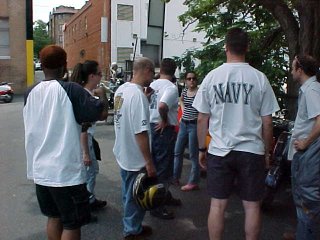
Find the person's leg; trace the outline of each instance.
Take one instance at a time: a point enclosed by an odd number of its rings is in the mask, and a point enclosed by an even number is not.
[[[78,229],[68,230],[64,229],[62,235],[61,240],[80,240],[81,238],[81,230],[79,227]]]
[[[140,208],[136,203],[133,197],[132,191],[134,182],[139,172],[131,172],[121,169],[122,187],[123,200],[124,214],[123,218],[124,230],[124,235],[125,237],[131,235],[136,235],[142,232],[142,222],[145,215],[145,211]]]
[[[223,235],[224,225],[224,213],[227,206],[228,200],[226,199],[219,199],[211,198],[210,213],[209,211],[208,222],[208,227],[210,240],[221,240]]]
[[[207,158],[207,189],[208,193],[211,197],[211,202],[209,215],[208,220],[208,228],[209,232],[210,240],[218,240],[222,239],[223,232],[224,228],[224,213],[227,206],[228,200],[232,192],[234,181],[235,174],[233,169],[232,164],[234,157],[232,152],[227,155],[223,157],[217,156],[212,155],[208,153]]]
[[[260,202],[257,202],[243,201],[243,204],[245,212],[245,230],[246,240],[258,240],[259,238],[260,231],[261,227],[261,211]]]
[[[189,184],[193,184],[197,185],[199,183],[200,177],[200,167],[198,157],[199,153],[198,148],[197,127],[197,124],[189,124],[188,127],[189,147],[190,161],[191,159],[192,165],[191,170],[188,182]]]
[[[185,123],[181,121],[180,124],[179,130],[176,143],[175,142],[174,157],[174,166],[173,179],[174,181],[178,181],[180,179],[183,165],[183,156],[185,147],[187,140],[188,135],[186,129],[186,125]]]
[[[61,240],[61,239],[63,228],[60,218],[54,218],[48,217],[47,224],[47,232],[48,240]]]
[[[90,193],[90,195],[89,202],[92,203],[95,201],[95,196],[94,191],[96,183],[96,175],[98,174],[99,170],[99,166],[97,161],[95,155],[93,147],[92,138],[91,134],[88,134],[88,144],[90,160],[91,160],[91,165],[90,165],[86,167],[87,173],[87,188]]]
[[[264,184],[265,176],[265,160],[264,155],[259,155],[251,153],[245,152],[235,151],[237,172],[238,172],[237,179],[237,188],[239,196],[242,200],[245,212],[245,227],[246,240],[255,240],[259,239],[259,237],[261,226],[261,201],[263,197],[265,182]]]
[[[297,214],[297,221],[298,219],[296,235],[297,240],[319,240],[320,238],[320,225],[319,220],[317,221],[313,219],[308,215],[299,207],[296,208]]]

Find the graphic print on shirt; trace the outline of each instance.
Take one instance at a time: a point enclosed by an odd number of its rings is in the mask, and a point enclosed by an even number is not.
[[[150,109],[157,109],[157,99],[159,91],[160,90],[155,90],[153,94],[151,95],[150,100]]]
[[[227,83],[226,87],[222,85],[224,84],[222,83],[217,84],[219,85],[213,85],[214,90],[215,94],[215,102],[216,104],[225,103],[229,103],[238,104],[240,95],[243,96],[243,104],[248,105],[250,101],[250,94],[251,94],[254,87],[254,85],[245,83],[240,83],[230,82],[232,83]],[[243,94],[240,93],[242,92]]]
[[[114,123],[116,127],[120,128],[120,120],[122,116],[121,111],[120,112],[124,99],[122,97],[123,93],[119,93],[115,98],[114,105]]]

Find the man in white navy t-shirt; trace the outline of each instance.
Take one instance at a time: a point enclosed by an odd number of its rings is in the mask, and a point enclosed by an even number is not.
[[[193,107],[199,111],[198,122],[199,162],[202,167],[207,168],[208,192],[211,198],[211,203],[208,221],[209,235],[211,240],[222,239],[224,224],[224,214],[228,201],[233,189],[236,189],[239,196],[242,200],[245,212],[245,232],[247,240],[258,240],[261,226],[260,205],[264,190],[265,166],[268,162],[268,158],[272,139],[272,113],[276,112],[279,108],[273,91],[268,80],[265,75],[245,62],[245,57],[248,47],[248,34],[240,28],[233,28],[228,31],[226,38],[226,50],[227,62],[210,72],[203,81],[193,103]],[[209,145],[208,153],[204,143],[208,130],[212,139]]]

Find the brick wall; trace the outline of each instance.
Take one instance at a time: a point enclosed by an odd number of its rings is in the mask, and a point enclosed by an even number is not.
[[[10,49],[10,59],[0,59],[0,81],[10,82],[14,83],[13,88],[16,93],[23,93],[26,88],[26,19],[25,1],[0,0],[0,17],[8,18],[9,22]]]
[[[94,60],[98,61],[103,71],[108,73],[107,69],[109,69],[110,59],[110,48],[111,46],[110,41],[111,37],[110,32],[110,7],[111,3],[110,0],[97,0],[93,1],[88,1],[86,5],[76,14],[72,17],[66,25],[64,33],[64,47],[68,55],[68,68],[71,69],[78,63],[87,60]],[[108,43],[101,43],[101,18],[105,13],[108,20]]]

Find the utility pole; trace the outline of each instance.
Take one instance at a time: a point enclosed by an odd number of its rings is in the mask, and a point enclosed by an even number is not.
[[[101,60],[100,62],[102,70],[103,76],[103,80],[105,80],[107,79],[109,75],[108,66],[109,59],[107,55],[107,45],[110,40],[108,37],[109,27],[107,13],[107,2],[110,4],[108,0],[104,0],[103,5],[103,11],[101,19],[101,41],[100,45],[101,55]]]
[[[34,52],[33,33],[33,1],[31,0],[26,0],[26,62],[27,82],[27,86],[31,86],[34,82],[34,63],[33,58]]]

